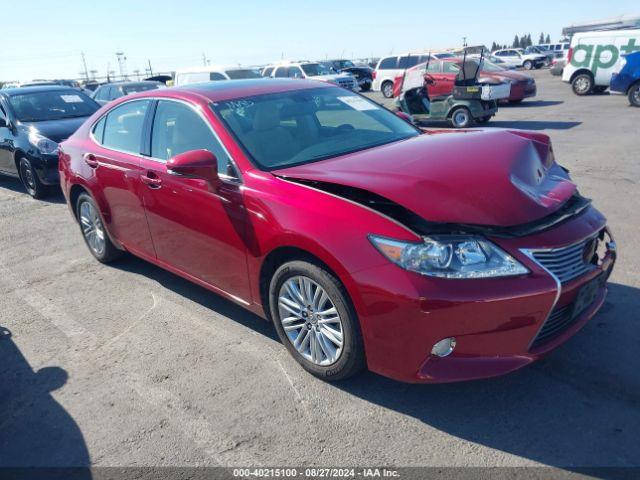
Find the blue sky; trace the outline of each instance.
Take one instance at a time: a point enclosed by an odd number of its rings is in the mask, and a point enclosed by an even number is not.
[[[3,46],[0,50],[0,80],[28,81],[37,78],[77,78],[82,68],[81,51],[85,53],[88,67],[104,75],[107,69],[118,70],[115,52],[122,51],[127,55],[127,71],[144,70],[149,59],[155,72],[201,65],[203,52],[213,64],[263,64],[281,59],[320,59],[328,57],[369,57],[423,48],[438,48],[461,45],[464,35],[470,44],[511,43],[515,34],[531,33],[535,43],[541,31],[551,34],[552,40],[559,40],[562,27],[572,23],[631,13],[640,13],[639,0],[617,0],[611,3],[591,0],[548,1],[458,0],[454,2],[368,0],[322,0],[317,2],[268,0],[207,1],[203,0],[108,1],[66,0],[59,2],[40,0],[4,1],[1,9],[4,20],[2,31]]]

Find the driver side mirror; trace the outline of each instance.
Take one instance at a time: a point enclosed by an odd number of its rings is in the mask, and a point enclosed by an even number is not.
[[[220,183],[220,179],[218,175],[218,169],[217,160],[214,154],[204,149],[202,150],[194,150],[185,152],[177,155],[168,160],[167,165],[167,170],[170,174],[205,180],[210,186],[214,186]]]

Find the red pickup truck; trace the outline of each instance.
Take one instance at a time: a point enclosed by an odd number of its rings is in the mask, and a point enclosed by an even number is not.
[[[406,75],[410,75],[410,70],[425,70],[425,76],[430,78],[431,82],[425,84],[431,99],[452,94],[456,77],[462,66],[463,58],[447,58],[445,59],[432,59],[428,65],[423,63],[408,69]],[[535,81],[530,75],[515,71],[505,70],[484,58],[482,65],[482,69],[479,75],[479,80],[490,79],[500,82],[507,82],[511,84],[511,92],[508,99],[508,103],[520,103],[526,98],[536,96],[537,90]],[[399,75],[394,81],[394,98],[400,94],[403,76]]]

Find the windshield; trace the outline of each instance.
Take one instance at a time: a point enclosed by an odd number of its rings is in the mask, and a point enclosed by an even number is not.
[[[70,118],[84,117],[92,115],[100,106],[93,100],[80,91],[70,90],[35,92],[15,95],[11,96],[9,100],[18,120],[24,122],[33,122],[55,120]]]
[[[237,69],[235,70],[227,70],[226,72],[230,79],[244,79],[263,78],[258,71],[250,69]]]
[[[122,87],[125,95],[152,90],[160,88],[159,84],[148,83],[150,84],[137,84],[125,86]]]
[[[340,68],[350,68],[355,67],[355,65],[352,61],[348,60],[342,60],[344,61],[340,61],[339,64]]]
[[[310,64],[302,64],[301,67],[307,76],[316,76],[327,75],[331,74],[330,69],[325,65],[317,63]]]
[[[260,169],[269,170],[317,161],[405,139],[419,135],[418,130],[386,109],[361,96],[337,87],[300,90],[241,98],[212,104],[212,108],[232,132]]]
[[[539,48],[534,46],[530,46],[525,49],[525,54],[543,54],[543,53]]]

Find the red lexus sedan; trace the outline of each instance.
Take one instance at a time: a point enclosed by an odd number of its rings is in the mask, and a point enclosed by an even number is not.
[[[59,161],[63,191],[90,251],[100,262],[112,262],[125,250],[223,296],[272,321],[284,345],[306,370],[328,380],[344,379],[364,368],[406,382],[448,382],[501,375],[525,366],[569,339],[599,310],[606,296],[606,281],[614,265],[615,249],[603,216],[577,190],[564,169],[557,164],[547,135],[497,130],[426,134],[392,113],[358,94],[322,82],[262,79],[200,84],[132,95],[103,107],[61,146]]]

